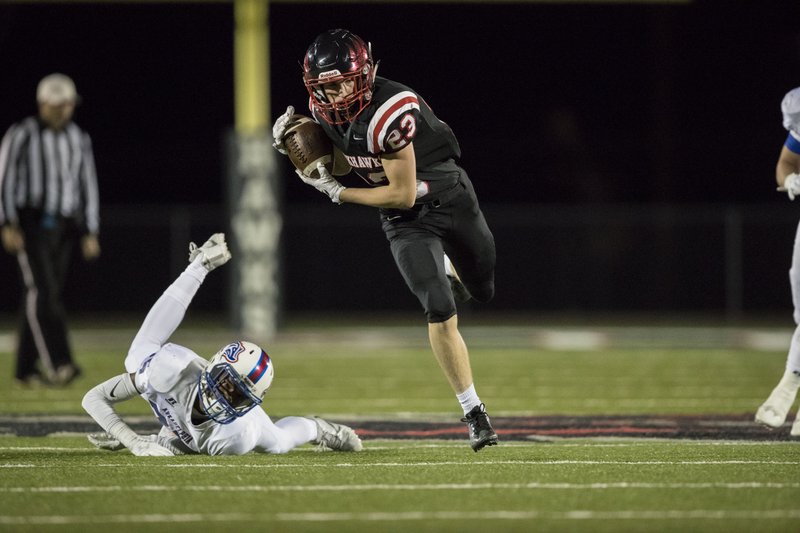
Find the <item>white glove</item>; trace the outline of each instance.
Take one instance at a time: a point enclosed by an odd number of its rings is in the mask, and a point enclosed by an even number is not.
[[[159,439],[157,435],[151,435],[147,436],[136,436],[128,447],[133,455],[140,456],[174,456],[181,452],[170,447],[166,447],[159,444]],[[118,439],[106,433],[101,433],[87,434],[88,440],[96,447],[103,450],[116,451],[126,448]]]
[[[87,438],[96,448],[104,450],[117,451],[126,447],[117,439],[104,432],[98,433],[88,434]]]
[[[291,105],[287,107],[286,112],[277,119],[273,126],[273,136],[274,140],[273,147],[281,153],[286,155],[287,151],[284,146],[283,141],[283,137],[290,123],[291,116],[295,114],[294,108]]]
[[[216,233],[211,236],[200,248],[192,241],[189,246],[189,263],[193,262],[197,256],[203,254],[202,264],[209,272],[222,265],[231,259],[231,254],[228,249],[225,239],[224,233]]]
[[[778,191],[785,192],[787,193],[790,200],[794,200],[796,196],[800,196],[800,174],[796,173],[792,173],[787,176],[782,186],[777,188]]]
[[[157,435],[146,436],[148,437],[139,436],[128,447],[133,455],[138,456],[174,456],[175,454],[169,449],[157,443]]]
[[[313,178],[306,176],[301,170],[296,170],[297,174],[303,182],[312,186],[321,192],[325,193],[334,203],[341,204],[340,195],[346,188],[333,177],[327,170],[321,161],[317,166],[319,174],[319,178]]]
[[[126,448],[118,439],[105,432],[88,434],[86,439],[97,448],[101,450],[116,451]],[[149,435],[147,436],[141,436],[140,438],[162,446],[174,455],[182,455],[185,453],[171,443],[169,439],[160,435]]]

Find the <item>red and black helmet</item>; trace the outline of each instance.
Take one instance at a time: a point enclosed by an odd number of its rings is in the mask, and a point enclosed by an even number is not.
[[[343,124],[351,122],[362,112],[372,98],[376,69],[372,57],[370,44],[349,31],[341,29],[333,29],[320,34],[308,48],[303,62],[304,82],[313,104],[320,112],[323,119],[332,124]],[[341,101],[333,103],[328,100],[323,89],[324,84],[341,82],[347,80],[354,80],[353,92]]]

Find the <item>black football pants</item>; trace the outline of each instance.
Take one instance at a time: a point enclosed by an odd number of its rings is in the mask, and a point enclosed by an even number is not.
[[[453,189],[443,192],[436,198],[409,210],[381,210],[382,227],[389,241],[394,259],[408,286],[423,306],[429,323],[444,322],[456,314],[456,306],[449,281],[445,274],[443,257],[445,252],[452,262],[461,280],[475,301],[487,302],[493,298],[496,255],[494,238],[480,209],[472,184],[463,169],[459,180]]]

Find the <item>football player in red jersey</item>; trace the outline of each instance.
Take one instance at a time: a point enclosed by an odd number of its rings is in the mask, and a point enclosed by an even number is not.
[[[437,118],[423,99],[409,87],[376,75],[377,63],[373,61],[370,45],[348,30],[336,29],[321,33],[308,48],[303,64],[304,80],[309,96],[309,110],[353,169],[366,183],[364,187],[345,187],[320,164],[320,178],[311,178],[298,171],[300,178],[328,196],[335,204],[352,203],[379,208],[382,227],[389,241],[394,259],[408,286],[420,301],[426,313],[431,347],[462,407],[473,451],[497,444],[498,438],[474,386],[468,350],[458,329],[456,302],[470,299],[485,303],[493,298],[496,255],[494,239],[479,206],[473,186],[466,173],[456,162],[460,155],[459,145],[449,126]],[[290,126],[294,108],[289,106],[273,127],[276,148],[284,154],[283,136]]]

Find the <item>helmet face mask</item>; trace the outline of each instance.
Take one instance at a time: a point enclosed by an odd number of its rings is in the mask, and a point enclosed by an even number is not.
[[[227,424],[242,416],[261,403],[264,395],[271,384],[274,374],[274,369],[269,355],[257,345],[244,341],[237,341],[224,347],[212,357],[209,363],[200,376],[198,396],[200,408],[205,414],[218,423]]]
[[[367,107],[371,99],[377,67],[372,60],[371,46],[359,37],[346,30],[336,29],[320,34],[307,50],[303,64],[304,82],[314,107],[318,109],[323,119],[328,123],[339,125],[351,122]],[[352,80],[352,91],[332,102],[325,93],[325,86],[331,84],[341,84]]]

